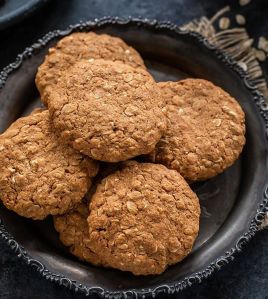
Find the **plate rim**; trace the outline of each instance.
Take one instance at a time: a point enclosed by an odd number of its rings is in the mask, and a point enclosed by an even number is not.
[[[249,227],[245,229],[243,234],[237,240],[229,250],[201,270],[174,283],[161,285],[155,288],[141,289],[136,289],[117,291],[108,291],[100,287],[89,287],[68,278],[61,274],[54,273],[46,268],[44,264],[30,256],[27,252],[14,238],[6,229],[0,217],[0,238],[4,240],[17,256],[48,280],[54,282],[71,290],[82,293],[87,296],[96,294],[103,298],[153,298],[160,294],[174,294],[186,288],[211,276],[215,271],[220,269],[234,259],[234,256],[241,251],[244,245],[249,242],[259,229],[261,223],[268,211],[268,182],[263,185],[263,194]],[[77,31],[88,31],[108,25],[133,25],[141,27],[147,27],[158,30],[165,29],[179,36],[184,35],[188,35],[215,54],[218,59],[238,75],[252,96],[255,103],[264,121],[266,136],[266,142],[268,137],[268,108],[263,95],[249,78],[246,72],[231,58],[225,53],[209,43],[207,39],[195,32],[181,29],[178,25],[168,21],[162,21],[152,20],[145,18],[135,18],[103,17],[103,18],[91,20],[68,26],[66,30],[55,30],[48,33],[21,53],[17,55],[16,60],[5,67],[0,73],[0,90],[4,87],[9,75],[21,66],[24,60],[38,53],[51,41],[59,37],[63,37]]]

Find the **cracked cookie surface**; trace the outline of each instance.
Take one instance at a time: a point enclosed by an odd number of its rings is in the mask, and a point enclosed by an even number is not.
[[[16,120],[0,137],[0,197],[6,207],[11,210],[22,216],[39,220],[43,219],[48,215],[63,214],[80,202],[91,185],[91,178],[97,174],[98,168],[98,163],[82,155],[60,141],[55,133],[50,121],[48,110],[36,109],[31,115]]]
[[[97,255],[90,249],[88,245],[89,241],[89,227],[87,221],[89,214],[89,208],[87,202],[81,202],[74,210],[62,215],[54,216],[53,218],[55,230],[59,233],[60,239],[63,244],[68,247],[70,252],[81,260],[85,261],[97,266],[103,264]]]
[[[210,178],[222,172],[227,168],[232,165],[239,156],[245,143],[245,118],[244,113],[237,101],[219,87],[205,80],[199,79],[186,79],[178,82],[164,82],[158,83],[166,100],[167,124],[167,130],[156,147],[152,155],[154,162],[164,164],[169,168],[177,170],[186,179],[190,181],[203,180]]]
[[[152,151],[166,129],[166,118],[163,112],[164,106],[164,101],[155,82],[147,72],[140,68],[134,68],[123,63],[100,60],[95,60],[91,62],[87,61],[77,62],[58,82],[56,88],[50,88],[48,94],[48,108],[55,127],[64,141],[65,140],[76,149],[94,159],[109,162],[119,162]]]
[[[139,275],[161,274],[167,266],[178,262],[188,255],[198,234],[199,226],[200,208],[198,198],[178,172],[168,169],[162,165],[130,161],[126,163],[124,168],[108,176],[99,184],[90,204],[90,214],[88,218],[89,228],[89,246],[94,252],[98,252],[99,256],[108,266]]]
[[[105,34],[97,34],[93,32],[80,32],[78,33],[74,33],[60,40],[55,47],[50,49],[43,63],[39,68],[36,77],[36,84],[38,89],[41,94],[41,98],[44,103],[47,103],[46,87],[57,83],[58,79],[76,62],[81,60],[98,59],[102,59],[114,61],[120,61],[135,67],[145,68],[143,61],[138,52],[134,49],[126,44],[122,39]]]

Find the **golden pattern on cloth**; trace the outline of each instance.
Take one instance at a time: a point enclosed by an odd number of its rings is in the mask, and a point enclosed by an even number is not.
[[[267,83],[264,77],[260,63],[267,59],[268,49],[268,41],[262,36],[256,40],[257,48],[253,47],[254,39],[250,37],[245,27],[240,27],[245,25],[246,21],[245,17],[241,15],[236,15],[236,20],[238,27],[229,28],[230,22],[229,18],[224,16],[230,9],[229,5],[220,10],[210,19],[204,16],[198,19],[195,19],[189,23],[186,24],[181,27],[182,30],[198,32],[203,36],[213,45],[215,45],[220,49],[225,52],[236,61],[241,68],[248,73],[248,75],[251,80],[265,96],[268,103],[268,90]]]

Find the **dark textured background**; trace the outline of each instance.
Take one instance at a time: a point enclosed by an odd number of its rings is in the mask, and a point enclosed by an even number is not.
[[[237,4],[239,0],[208,0],[204,1],[196,0],[67,0],[63,1],[53,0],[33,16],[7,30],[0,32],[0,69],[12,61],[19,52],[50,30],[64,28],[68,25],[83,20],[98,18],[106,15],[125,17],[131,16],[153,18],[160,20],[168,20],[180,25],[193,19],[204,15],[211,16],[218,10],[227,4],[231,4],[232,10],[229,17],[234,18],[235,13],[241,13],[247,18],[247,29],[252,37],[263,35],[268,39],[268,0],[255,0],[249,5],[242,8]],[[192,287],[172,298],[211,299],[268,299],[268,231],[262,231],[252,240],[236,258],[234,262],[228,265],[201,284]],[[15,257],[5,243],[0,240],[0,299],[20,299],[85,298],[47,281]],[[264,63],[264,72],[268,65]]]

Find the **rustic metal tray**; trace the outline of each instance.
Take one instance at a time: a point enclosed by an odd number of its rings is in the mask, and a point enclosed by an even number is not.
[[[0,235],[10,246],[17,255],[47,279],[66,287],[88,295],[95,294],[112,298],[145,298],[164,293],[175,293],[211,275],[217,269],[232,260],[234,256],[255,233],[267,209],[268,195],[267,137],[268,117],[268,110],[263,97],[248,78],[245,72],[223,53],[211,45],[198,34],[182,31],[177,26],[167,22],[133,19],[104,18],[71,26],[65,30],[57,30],[49,33],[18,56],[15,62],[7,66],[0,74],[0,131],[5,130],[16,118],[29,113],[35,106],[41,106],[34,81],[37,68],[43,60],[47,50],[61,38],[75,31],[94,31],[100,33],[105,32],[122,38],[141,53],[149,70],[157,81],[176,80],[187,77],[197,77],[207,79],[222,87],[238,100],[246,113],[247,141],[240,159],[229,169],[211,180],[193,185],[200,199],[202,210],[200,232],[192,253],[182,262],[167,269],[163,274],[158,276],[136,277],[129,273],[95,267],[81,262],[69,254],[59,241],[50,218],[44,221],[32,221],[18,216],[0,205]]]

